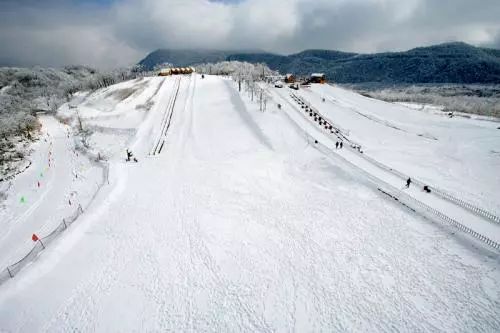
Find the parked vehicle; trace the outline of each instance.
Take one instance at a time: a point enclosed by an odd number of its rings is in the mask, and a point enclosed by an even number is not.
[[[274,86],[276,87],[274,88],[283,88],[283,83],[280,81],[276,81],[278,82],[275,82]]]
[[[299,84],[297,83],[293,83],[295,84],[292,84],[288,87],[295,90],[299,90]]]
[[[302,82],[301,83],[300,85],[304,87],[310,87],[310,81],[308,80],[306,80]]]

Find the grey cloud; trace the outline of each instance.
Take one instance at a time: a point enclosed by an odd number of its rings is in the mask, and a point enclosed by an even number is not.
[[[67,1],[57,0],[44,2],[45,6],[42,6],[42,2],[30,1],[21,1],[17,3],[13,1],[0,1],[0,46],[0,65],[30,66],[34,65],[49,66],[60,66],[72,64],[84,64],[101,67],[111,67],[128,64],[133,57],[137,58],[143,53],[130,47],[125,42],[116,39],[111,29],[110,13],[98,9],[99,7],[84,5],[80,6],[70,5]]]
[[[495,38],[494,38],[490,41],[483,43],[482,46],[489,48],[493,48],[498,49],[500,50],[500,32],[496,34]]]
[[[288,53],[310,48],[325,48],[359,52],[369,52],[406,49],[418,46],[455,40],[459,40],[478,45],[492,45],[500,48],[500,2],[496,0],[483,0],[479,3],[473,0],[249,0],[239,2],[196,0],[118,0],[109,6],[80,4],[70,0],[26,1],[0,0],[0,64],[31,65],[35,64],[56,66],[74,63],[82,63],[103,67],[132,64],[149,52],[159,47],[176,48],[187,48],[260,49],[281,53]]]

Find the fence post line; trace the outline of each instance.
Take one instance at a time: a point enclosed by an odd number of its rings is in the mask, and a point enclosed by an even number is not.
[[[29,256],[33,253],[38,253],[35,251],[42,251],[36,248],[36,242],[35,245],[22,259],[11,265],[14,269],[15,268],[13,272],[7,265],[3,271],[3,272],[7,271],[10,278],[14,278],[16,274],[16,269],[19,270],[26,266],[27,262],[31,262],[35,260]],[[100,164],[104,171],[104,177],[103,181],[101,185],[97,184],[98,187],[96,192],[91,200],[97,195],[99,188],[107,183],[110,184],[109,175],[109,163],[101,162]],[[74,222],[78,217],[79,215],[84,213],[84,210],[81,204],[79,202],[76,213],[69,217],[70,221],[66,222],[66,218],[63,218],[62,221],[64,226],[64,230],[68,228],[68,223]],[[50,243],[54,235],[57,236],[58,233],[63,232],[60,229],[60,223],[50,234],[43,238],[47,240],[48,244]],[[41,238],[37,238],[37,243],[38,241],[44,250],[47,249]],[[12,184],[10,182],[9,189]],[[4,281],[0,281],[1,285]],[[31,160],[30,163],[31,166]]]
[[[479,233],[442,213],[439,211],[419,201],[388,184],[380,186],[380,181],[370,174],[346,160],[344,158],[344,161],[366,177],[377,186],[378,190],[404,206],[410,208],[406,203],[410,203],[417,206],[421,215],[437,222],[445,223],[459,231],[461,231],[469,234],[473,237],[496,249],[500,249],[500,244]],[[485,217],[493,216],[492,221],[500,221],[499,217],[482,209],[460,199],[454,197],[436,188],[434,192],[454,203],[468,209],[473,212],[477,212]],[[324,148],[329,154],[333,152],[328,148],[320,144],[319,148]],[[386,166],[382,165],[383,169]],[[436,221],[435,217],[439,218]],[[382,186],[384,190],[381,189]]]
[[[447,193],[442,191],[439,189],[433,188],[434,192],[439,194],[442,197],[477,214],[481,215],[494,221],[500,223],[500,218],[494,214],[461,199],[455,197]],[[408,177],[397,170],[393,170],[393,169],[378,161],[369,156],[363,155],[365,159],[382,168],[383,169],[391,171],[393,174],[397,175],[402,178]],[[417,180],[415,182],[420,185],[424,184]]]

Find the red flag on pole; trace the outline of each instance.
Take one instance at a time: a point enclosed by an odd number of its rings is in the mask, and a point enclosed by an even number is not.
[[[40,243],[44,250],[45,248],[45,247],[41,240],[36,234],[33,234],[32,236],[32,240],[35,242],[40,242]]]

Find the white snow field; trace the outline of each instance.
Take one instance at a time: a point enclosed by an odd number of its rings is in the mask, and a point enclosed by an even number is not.
[[[500,214],[492,213],[463,200],[458,193],[453,193],[451,201],[449,192],[435,187],[434,183],[423,182],[421,176],[416,177],[423,183],[417,183],[413,174],[414,184],[409,188],[405,188],[404,184],[408,176],[391,166],[384,164],[370,157],[370,150],[364,148],[365,141],[353,141],[352,137],[358,138],[353,132],[344,126],[357,127],[356,121],[350,123],[340,117],[336,117],[338,110],[327,105],[326,98],[322,98],[313,91],[319,88],[326,89],[321,86],[313,86],[313,89],[302,89],[300,95],[280,89],[271,89],[271,94],[288,106],[284,110],[296,124],[319,140],[321,146],[325,145],[331,151],[335,151],[337,155],[341,156],[362,172],[384,193],[389,194],[393,197],[426,215],[430,213],[446,223],[456,225],[470,234],[495,248],[500,250]],[[407,143],[392,133],[393,149],[388,148],[383,152],[393,157],[399,155],[405,149]],[[379,132],[376,127],[372,128],[368,127],[356,130],[368,136],[368,132],[372,133],[370,137],[377,137]],[[424,141],[418,146],[414,144],[413,150],[420,152],[429,149]],[[335,126],[331,129],[327,129],[327,124],[319,124],[322,118]],[[431,194],[422,191],[424,184],[430,185],[432,189]],[[353,109],[344,112],[355,119],[357,111]],[[359,151],[350,147],[354,145],[359,145],[363,142],[363,149]],[[336,143],[344,141],[345,149],[337,149]],[[493,173],[487,177],[493,181],[497,181],[498,175]],[[410,167],[419,163],[412,159]],[[306,96],[316,101],[312,102],[301,96]],[[431,179],[435,176],[430,169],[426,171],[431,174]],[[458,177],[455,182],[461,182]],[[375,123],[384,122],[380,120]]]
[[[291,105],[275,106],[283,100],[276,93],[266,112],[260,112],[257,105],[229,79],[194,76],[154,78],[113,87],[109,91],[132,88],[138,93],[116,103],[116,95],[95,94],[84,98],[77,108],[84,125],[96,130],[89,140],[94,150],[106,156],[110,165],[110,180],[82,216],[29,266],[0,286],[0,331],[162,332],[167,331],[259,331],[362,331],[377,332],[398,331],[495,332],[500,329],[500,269],[498,252],[465,234],[425,218],[384,195],[361,169],[352,165],[345,153],[328,152],[313,140],[319,133]],[[138,162],[124,162],[126,147],[132,150]],[[150,102],[151,108],[136,107]]]
[[[72,214],[80,204],[85,206],[95,190],[95,182],[99,181],[101,174],[100,170],[94,166],[83,156],[75,150],[73,139],[69,135],[70,129],[53,118],[48,116],[41,116],[42,132],[41,139],[33,145],[34,150],[30,157],[31,166],[17,177],[9,186],[8,197],[0,206],[0,270],[12,264],[21,259],[33,247],[32,234],[35,233],[40,236],[45,236],[53,230],[61,223],[62,219]]]
[[[441,114],[421,112],[396,104],[365,97],[353,92],[332,85],[314,85],[309,89],[300,90],[300,94],[314,105],[319,111],[348,132],[351,139],[362,145],[366,154],[404,173],[442,188],[479,206],[500,214],[500,139],[500,122],[469,119],[458,117],[449,118],[445,112]]]

